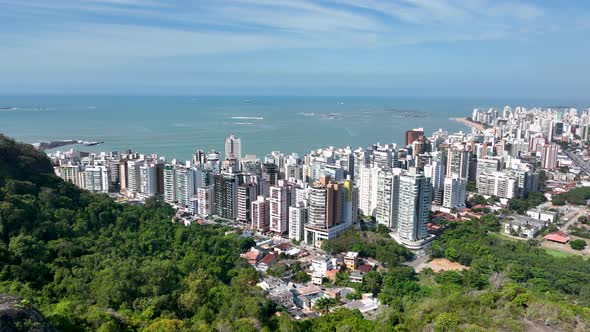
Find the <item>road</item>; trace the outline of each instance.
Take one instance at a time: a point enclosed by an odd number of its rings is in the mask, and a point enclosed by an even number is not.
[[[563,225],[559,227],[560,230],[566,233],[569,227],[570,226],[576,222],[577,222],[578,218],[584,215],[586,215],[586,209],[582,208],[580,208],[578,212],[574,215],[568,219],[568,221],[563,224]]]
[[[590,175],[590,164],[586,163],[580,156],[571,151],[567,150],[565,152],[568,157],[572,159],[574,163],[578,165],[587,175]]]

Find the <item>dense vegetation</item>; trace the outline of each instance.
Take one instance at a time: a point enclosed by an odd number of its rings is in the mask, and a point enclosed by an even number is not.
[[[0,183],[4,184],[0,190],[0,293],[18,294],[26,298],[43,311],[53,325],[63,331],[78,331],[89,330],[116,331],[121,330],[171,331],[182,328],[201,330],[211,329],[250,330],[265,327],[273,329],[274,305],[266,300],[260,290],[252,286],[258,278],[257,272],[239,258],[240,249],[251,246],[251,239],[238,239],[236,235],[224,236],[224,228],[189,226],[171,223],[172,209],[156,200],[148,201],[144,207],[139,207],[116,204],[107,196],[92,195],[54,178],[50,164],[29,146],[16,144],[4,138],[0,138]],[[11,165],[16,161],[20,171]],[[240,294],[240,300],[236,302],[236,294]]]
[[[590,239],[590,229],[587,228],[583,226],[573,225],[572,225],[568,227],[568,232],[572,235],[588,239]]]
[[[555,205],[563,205],[567,204],[582,205],[586,205],[587,200],[590,200],[590,187],[579,187],[553,197],[551,202]]]
[[[570,242],[570,244],[571,248],[577,250],[583,250],[587,245],[586,241],[581,239],[575,239]]]
[[[412,254],[389,239],[383,230],[348,232],[336,241],[326,241],[326,249],[332,252],[355,250],[383,261],[385,267],[366,274],[363,283],[354,286],[358,291],[349,297],[358,298],[361,292],[372,292],[384,303],[373,321],[364,319],[360,312],[338,309],[326,314],[334,304],[326,300],[318,310],[326,315],[316,319],[295,322],[266,299],[254,285],[259,275],[237,255],[252,245],[252,241],[233,234],[225,235],[226,228],[210,226],[185,226],[171,222],[172,209],[156,200],[151,200],[141,207],[116,204],[106,196],[92,195],[56,179],[47,160],[34,149],[0,137],[0,293],[21,295],[46,315],[53,326],[64,331],[245,331],[268,330],[293,331],[388,331],[517,330],[533,329],[545,323],[563,330],[587,330],[590,325],[590,263],[578,257],[556,258],[548,255],[533,242],[507,241],[494,234],[500,225],[494,215],[460,224],[450,223],[442,236],[433,245],[433,255],[459,262],[470,267],[466,271],[437,273],[427,270],[417,275],[412,268],[399,265]],[[336,284],[350,285],[342,271],[337,276]],[[290,270],[297,278],[306,279],[293,265]]]
[[[543,203],[547,200],[543,193],[533,192],[528,194],[526,198],[515,199],[511,199],[508,203],[508,209],[515,211],[520,214],[525,214],[527,210],[535,207]]]
[[[359,252],[360,257],[365,257],[374,258],[387,266],[395,266],[400,264],[413,258],[413,253],[409,250],[395,242],[387,233],[387,229],[380,224],[375,231],[360,231],[353,229],[349,230],[333,240],[322,241],[322,249],[331,254],[335,254],[350,251]]]

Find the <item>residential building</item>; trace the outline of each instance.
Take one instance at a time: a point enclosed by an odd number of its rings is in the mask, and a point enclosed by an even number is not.
[[[197,189],[197,207],[198,215],[203,216],[208,216],[214,213],[214,188],[211,184],[210,186],[205,186]]]
[[[236,138],[233,134],[231,135],[225,139],[225,159],[232,159],[239,160],[241,157],[241,139],[237,137]]]
[[[466,191],[467,180],[454,175],[453,177],[446,177],[444,181],[444,192],[443,207],[449,209],[459,209],[465,207]]]
[[[308,218],[308,208],[304,206],[300,203],[297,203],[296,206],[289,206],[289,238],[298,241],[302,241],[304,238],[304,226],[307,222]]]
[[[214,175],[214,214],[222,219],[235,220],[237,216],[237,186],[238,182],[236,176],[227,174],[220,175]]]
[[[427,224],[429,221],[429,216],[431,204],[431,193],[432,189],[430,179],[421,174],[416,172],[416,169],[410,169],[408,172],[400,176],[399,205],[398,226],[397,233],[400,239],[404,241],[417,241],[422,240],[428,237]]]
[[[251,229],[257,230],[261,232],[266,232],[270,230],[270,204],[269,199],[262,196],[258,196],[256,201],[252,202],[251,206],[252,222]]]

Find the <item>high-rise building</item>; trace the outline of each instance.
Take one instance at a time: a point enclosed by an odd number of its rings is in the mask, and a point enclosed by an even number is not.
[[[237,187],[237,221],[250,224],[251,222],[251,203],[256,200],[257,194],[257,186],[252,183],[243,183]]]
[[[375,151],[373,153],[373,162],[374,166],[383,169],[391,169],[393,166],[393,156],[394,152],[390,149],[385,147],[380,147]]]
[[[427,224],[429,221],[429,216],[431,204],[431,193],[432,187],[429,178],[426,178],[423,174],[417,173],[415,169],[410,169],[408,172],[400,176],[399,203],[398,226],[397,230],[399,238],[403,241],[418,241],[428,237]]]
[[[83,169],[81,165],[61,165],[54,168],[56,174],[66,182],[70,182],[79,187],[83,187],[84,186],[82,173]]]
[[[399,208],[399,180],[402,170],[398,168],[395,168],[390,171],[382,171],[378,173],[377,190],[377,195],[376,220],[378,223],[392,229],[397,228]]]
[[[119,188],[121,193],[127,192],[126,191],[128,187],[128,175],[127,160],[123,159],[119,161]]]
[[[193,155],[192,161],[194,165],[201,167],[202,167],[206,164],[207,160],[206,153],[202,150],[196,150],[194,154]]]
[[[197,189],[197,208],[199,216],[207,216],[213,213],[214,209],[214,189],[213,184],[209,186],[205,186]]]
[[[477,160],[477,174],[490,173],[492,173],[500,170],[501,168],[501,161],[500,159],[496,157],[497,158],[481,158]]]
[[[277,184],[278,183],[279,175],[279,169],[277,165],[273,163],[266,163],[262,164],[262,179],[266,181],[268,185],[273,186]]]
[[[176,170],[173,165],[165,165],[163,172],[164,194],[164,201],[167,203],[172,204],[177,201],[177,189]]]
[[[176,167],[176,199],[179,205],[188,207],[190,204],[190,200],[195,194],[197,188],[201,186],[196,184],[199,182],[199,176],[194,168],[190,167],[182,166]]]
[[[344,203],[345,196],[343,183],[339,182],[331,181],[326,185],[327,193],[326,191],[327,197],[326,198],[327,202],[326,225],[328,228],[343,222],[344,214]]]
[[[444,181],[444,194],[443,207],[449,209],[457,208],[456,209],[465,207],[466,189],[467,181],[463,178],[459,178],[456,176],[453,177],[446,177]]]
[[[357,203],[355,199],[356,191],[354,187],[350,181],[339,182],[329,181],[328,177],[323,177],[320,182],[315,184],[309,188],[308,211],[308,223],[304,225],[304,242],[309,245],[320,246],[322,241],[334,238],[347,229],[352,225],[352,221],[357,219],[352,215],[356,213],[354,209],[353,204]]]
[[[327,191],[325,187],[321,186],[312,186],[309,191],[309,199],[308,220],[309,224],[313,226],[320,227],[325,227],[326,223],[327,207]]]
[[[252,229],[257,230],[261,232],[268,232],[270,229],[270,204],[269,199],[262,196],[258,196],[256,201],[252,202],[251,206],[252,220]]]
[[[498,172],[486,173],[482,173],[478,176],[478,180],[477,184],[478,194],[488,196],[495,196],[510,199],[518,196],[518,179],[504,172],[496,171]]]
[[[270,186],[270,230],[276,233],[281,234],[288,231],[288,214],[287,191],[287,187],[283,185]]]
[[[105,165],[107,166],[109,170],[110,182],[109,187],[109,191],[115,190],[120,188],[120,184],[119,186],[120,180],[120,161],[117,156],[116,158],[110,159],[105,161]]]
[[[127,160],[127,180],[128,184],[127,189],[127,193],[132,195],[141,191],[141,187],[140,166],[144,165],[144,160]]]
[[[157,169],[155,164],[151,163],[145,163],[139,167],[140,172],[140,192],[142,196],[147,197],[151,197],[157,195],[158,191],[158,186]]]
[[[373,167],[361,166],[359,174],[359,204],[358,208],[363,215],[369,215],[371,216],[375,214],[375,210],[377,206],[377,184],[379,168]]]
[[[92,167],[86,167],[82,173],[83,175],[83,184],[81,187],[91,192],[98,193],[108,193],[109,191],[110,180],[109,169],[105,166],[94,166]]]
[[[453,177],[453,175],[462,178],[467,178],[469,169],[469,152],[465,150],[457,148],[450,148],[447,152],[446,177]]]
[[[239,160],[241,157],[241,139],[237,137],[236,138],[233,134],[231,135],[225,139],[225,159],[234,159]]]
[[[557,145],[553,144],[544,147],[542,151],[542,164],[544,169],[551,170],[555,170],[557,167],[557,159],[558,149]]]
[[[303,206],[304,205],[298,203],[296,206],[289,206],[289,238],[298,241],[302,241],[304,237],[304,226],[307,222],[307,217],[308,211],[307,207]]]
[[[437,161],[433,161],[429,164],[424,166],[424,176],[431,178],[431,181],[433,188],[443,188],[443,184],[446,172],[445,167],[441,162]]]
[[[214,175],[214,201],[215,215],[222,218],[230,220],[235,220],[237,215],[237,178],[233,175],[222,174],[222,175]]]
[[[424,136],[424,129],[422,128],[417,128],[410,130],[406,131],[406,146],[407,146],[413,143],[414,140],[416,140],[422,136]]]

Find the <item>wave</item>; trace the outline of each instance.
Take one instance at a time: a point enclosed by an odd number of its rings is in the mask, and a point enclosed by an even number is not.
[[[247,122],[237,122],[233,124],[240,125],[253,125],[253,123]]]
[[[256,117],[240,116],[234,116],[230,118],[234,119],[251,120],[262,120],[265,118],[261,117]]]

